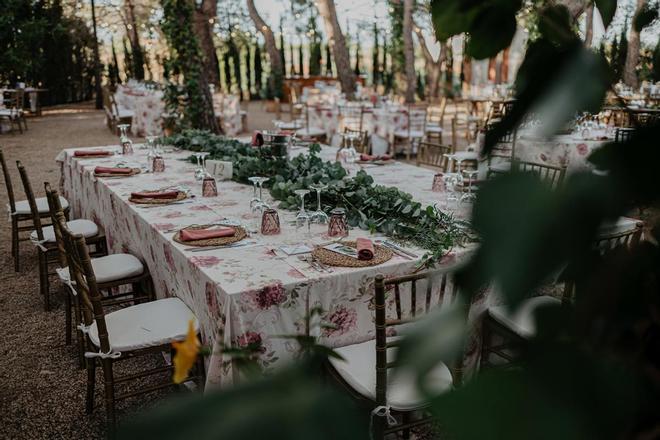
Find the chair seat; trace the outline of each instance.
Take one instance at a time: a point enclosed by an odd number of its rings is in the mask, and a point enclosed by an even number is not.
[[[488,170],[497,173],[506,173],[510,171],[511,169],[511,163],[509,162],[503,162],[489,166]]]
[[[98,234],[99,230],[98,226],[92,221],[84,219],[78,219],[67,222],[67,227],[75,234],[82,235],[86,238],[94,237]],[[42,229],[44,240],[46,242],[56,242],[53,226],[47,226]],[[30,238],[33,240],[38,240],[37,232],[36,230],[31,232]]]
[[[31,214],[29,203],[27,200],[24,200],[16,202],[16,207],[15,214]],[[50,210],[47,199],[44,197],[35,199],[38,211],[41,214],[45,214],[51,211]],[[69,205],[68,201],[64,198],[60,196],[59,198],[62,209],[68,209]]]
[[[435,134],[444,132],[443,131],[443,128],[439,126],[431,125],[427,125],[426,130],[427,133],[435,133]]]
[[[479,156],[477,152],[473,151],[460,151],[462,152],[457,152],[453,154],[453,156],[456,160],[461,161],[478,160]]]
[[[488,312],[489,316],[521,336],[527,338],[536,334],[536,325],[534,317],[535,310],[540,307],[551,305],[559,306],[562,302],[558,299],[550,296],[545,295],[524,300],[516,310],[511,310],[506,306],[501,306],[489,307]]]
[[[120,118],[132,118],[134,115],[134,111],[127,109],[120,108],[117,112],[117,117]]]
[[[411,130],[410,132],[406,129],[402,130],[398,130],[394,132],[394,136],[398,138],[402,138],[406,139],[410,138],[414,139],[419,138],[423,138],[424,136],[424,132],[420,130]]]
[[[188,329],[189,320],[193,318],[195,330],[199,331],[199,325],[192,311],[178,298],[167,298],[150,302],[139,304],[121,309],[105,315],[110,345],[113,351],[123,352],[153,347],[185,339]],[[89,338],[96,347],[100,346],[96,321],[89,328]]]
[[[120,253],[90,259],[95,274],[97,283],[107,283],[116,281],[141,275],[144,271],[144,267],[141,261],[133,255],[129,254]],[[68,282],[71,278],[67,267],[58,270],[58,274],[63,282]]]
[[[301,136],[314,137],[321,136],[325,136],[326,134],[325,130],[315,127],[310,127],[308,128],[304,128],[296,130],[296,134]]]
[[[375,400],[376,396],[376,360],[375,339],[363,343],[350,345],[336,349],[336,352],[342,356],[344,360],[330,358],[330,362],[342,379],[356,391],[368,399]],[[387,403],[395,410],[407,411],[423,407],[426,403],[423,397],[417,390],[415,374],[402,370],[397,372],[396,377],[392,378],[393,374],[388,375],[389,381],[387,391]],[[432,370],[427,377],[425,385],[434,393],[440,393],[448,391],[452,388],[452,375],[448,367],[441,363]],[[391,348],[388,352],[388,361],[393,359],[395,351]]]

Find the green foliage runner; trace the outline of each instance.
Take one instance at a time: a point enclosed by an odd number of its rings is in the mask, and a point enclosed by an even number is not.
[[[299,201],[294,192],[298,189],[307,189],[313,184],[321,182],[329,186],[322,194],[322,206],[325,212],[337,206],[346,208],[349,225],[374,232],[381,232],[398,240],[411,243],[430,251],[425,257],[425,263],[429,265],[437,261],[455,245],[461,245],[468,237],[467,223],[455,220],[451,215],[431,206],[423,207],[421,203],[414,201],[412,196],[393,187],[374,185],[373,178],[363,171],[359,171],[355,177],[348,177],[346,172],[339,163],[324,161],[319,157],[320,147],[317,143],[310,147],[309,155],[300,155],[289,160],[271,155],[268,147],[258,149],[238,141],[229,139],[201,130],[188,130],[164,139],[165,143],[187,150],[210,152],[210,158],[233,162],[233,180],[243,183],[249,183],[248,178],[252,176],[268,176],[272,198],[278,200],[280,209],[296,209]]]

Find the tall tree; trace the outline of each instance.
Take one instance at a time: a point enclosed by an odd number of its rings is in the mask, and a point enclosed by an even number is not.
[[[416,77],[414,64],[415,62],[413,38],[412,34],[413,30],[413,23],[412,19],[414,4],[414,0],[404,0],[403,29],[403,40],[405,63],[405,77],[406,81],[405,100],[408,103],[412,103],[415,101],[416,81]]]
[[[325,24],[325,30],[332,48],[334,60],[342,91],[350,99],[354,96],[356,81],[350,65],[350,58],[344,35],[338,21],[334,0],[317,0],[316,4]]]
[[[144,80],[144,55],[139,38],[138,25],[135,13],[135,5],[133,0],[125,0],[126,29],[131,48],[132,72],[133,77],[138,80]]]
[[[197,2],[194,11],[193,29],[200,43],[203,56],[205,74],[209,83],[220,86],[219,63],[213,39],[213,24],[215,21],[217,13],[217,0],[202,0]]]
[[[113,39],[111,37],[112,60],[112,64],[113,68],[110,74],[111,78],[110,80],[113,85],[121,84],[121,80],[119,74],[119,66],[115,47]]]
[[[446,44],[443,42],[440,43],[440,50],[437,59],[434,58],[427,44],[421,28],[415,25],[414,29],[425,61],[425,67],[427,78],[426,85],[427,89],[426,94],[428,98],[434,98],[439,96],[439,86],[442,69],[442,65],[446,56]]]
[[[499,71],[499,76],[500,82],[504,83],[508,83],[509,71],[510,49],[510,47],[508,47],[502,51],[502,58]]]
[[[360,62],[361,54],[360,47],[360,43],[359,36],[356,40],[356,45],[355,62],[354,73],[356,76],[360,76],[361,74]]]
[[[309,70],[309,76],[316,76],[321,75],[321,65],[322,57],[321,44],[316,34],[315,33],[310,47]]]
[[[95,105],[96,109],[103,109],[103,100],[101,82],[101,66],[99,54],[99,49],[97,33],[96,12],[95,4],[94,0],[91,0],[91,10],[93,30],[94,71],[95,93]]]
[[[126,40],[122,39],[124,60],[124,72],[127,82],[131,78],[135,78],[133,71],[133,63],[131,54],[127,47]]]
[[[303,48],[302,41],[301,39],[298,49],[298,73],[301,77],[302,76],[304,75],[304,71]]]
[[[177,84],[177,78],[171,77],[172,86],[166,90],[166,99],[168,111],[174,114],[183,114],[181,120],[184,126],[201,129],[206,129],[216,133],[220,131],[214,112],[212,99],[204,69],[202,53],[195,34],[191,26],[193,13],[192,1],[187,0],[161,0],[163,11],[163,23],[161,27],[170,48],[172,72],[180,74],[184,80],[181,84]],[[183,92],[179,91],[179,85]]]
[[[586,19],[585,28],[585,47],[592,47],[593,33],[593,28],[594,8],[594,4],[590,2],[585,11],[585,21]]]
[[[636,19],[644,10],[646,6],[647,0],[637,0],[636,4],[636,8],[630,32],[627,54],[625,61],[623,73],[623,81],[628,85],[634,88],[639,87],[639,82],[636,70],[640,56],[640,33],[636,25]]]
[[[628,41],[626,37],[628,26],[626,20],[619,39],[619,44],[618,48],[617,57],[613,60],[615,67],[615,74],[617,80],[623,80],[624,72],[625,67],[627,58],[628,50]]]
[[[262,80],[263,73],[263,69],[261,55],[261,50],[258,40],[255,45],[255,48],[253,62],[253,67],[255,83],[255,87],[257,96],[263,87],[263,78]]]
[[[251,46],[249,43],[245,45],[245,56],[244,60],[246,79],[246,84],[248,97],[252,97],[252,74],[253,70],[250,68],[251,64]]]
[[[265,47],[269,58],[271,75],[269,79],[269,88],[274,92],[275,96],[281,96],[282,90],[281,90],[284,73],[284,64],[280,52],[278,51],[274,34],[270,26],[268,26],[258,12],[254,4],[254,0],[246,0],[249,15],[254,23],[257,30],[263,35]]]
[[[652,61],[653,65],[652,76],[653,81],[657,82],[660,81],[660,40],[658,40],[658,41],[653,52],[653,56]]]
[[[333,75],[331,52],[330,44],[328,42],[325,47],[325,63],[326,69],[325,73],[327,77],[328,76],[332,77]]]
[[[373,31],[374,39],[372,53],[372,82],[375,86],[380,83],[380,74],[379,45],[379,35],[377,23],[374,21],[373,27]]]

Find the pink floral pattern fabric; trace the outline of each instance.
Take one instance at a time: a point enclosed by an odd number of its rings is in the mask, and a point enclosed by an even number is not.
[[[240,247],[191,252],[189,246],[173,241],[174,229],[196,224],[209,224],[227,218],[241,221],[250,230],[259,220],[251,217],[249,206],[252,190],[249,186],[230,181],[218,182],[218,197],[201,197],[201,183],[194,179],[195,165],[182,160],[189,156],[188,152],[170,152],[165,155],[166,169],[164,173],[145,173],[123,178],[96,178],[93,173],[94,166],[112,166],[121,161],[130,166],[139,166],[145,161],[146,151],[136,144],[135,155],[83,159],[73,158],[73,149],[63,151],[57,158],[61,165],[63,194],[70,202],[74,217],[93,219],[103,225],[111,252],[130,252],[143,260],[152,275],[157,297],[178,297],[187,304],[199,320],[202,344],[212,348],[212,354],[207,359],[207,385],[211,388],[234,382],[237,373],[223,353],[223,348],[232,344],[258,346],[258,361],[266,371],[292,359],[299,353],[295,340],[279,337],[283,335],[306,334],[308,326],[306,318],[312,308],[324,311],[312,320],[309,331],[320,338],[320,342],[335,347],[366,341],[374,336],[372,301],[373,281],[376,274],[391,276],[410,274],[419,263],[396,256],[382,265],[365,268],[335,268],[331,274],[318,272],[295,256],[288,257],[279,251],[280,246],[304,243],[313,246],[327,241],[326,226],[313,225],[311,238],[301,237],[290,224],[295,218],[295,212],[280,211],[282,233],[274,236],[253,235],[245,240],[247,245]],[[424,204],[444,203],[445,194],[431,191],[434,171],[396,162],[392,165],[366,168],[378,184],[398,186]],[[127,201],[132,191],[163,188],[172,185],[188,188],[195,197],[178,204],[143,207]],[[448,267],[464,260],[470,254],[466,248],[454,248],[441,264]],[[489,296],[485,295],[471,312],[475,317],[488,304]],[[337,149],[325,146],[321,154],[327,160],[334,160]],[[474,364],[478,351],[478,342],[472,341],[469,363]],[[365,230],[350,230],[350,239],[370,235]],[[457,217],[467,217],[467,207],[454,212]],[[425,251],[410,247],[421,257]],[[292,152],[301,155],[306,148]],[[276,204],[266,195],[266,202]]]
[[[557,166],[565,166],[569,173],[579,170],[588,169],[590,166],[587,160],[590,153],[608,141],[602,141],[582,140],[579,136],[569,135],[564,135],[558,136],[551,140],[533,138],[523,135],[517,139],[515,155],[519,159],[525,161],[540,163]]]

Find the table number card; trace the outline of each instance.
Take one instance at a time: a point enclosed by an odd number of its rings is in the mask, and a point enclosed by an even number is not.
[[[231,180],[233,175],[233,169],[232,162],[228,161],[212,160],[206,160],[206,168],[209,173],[218,179],[223,180]]]

